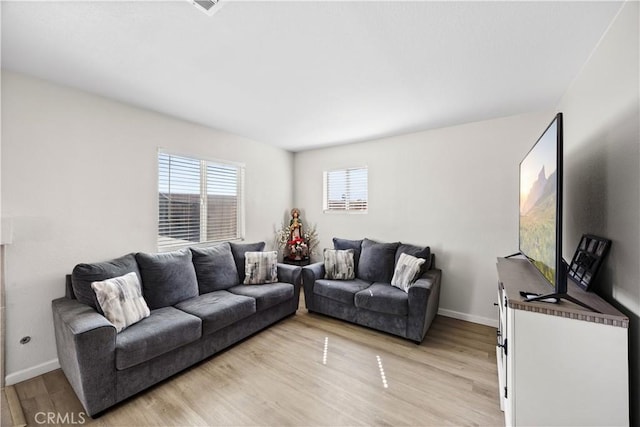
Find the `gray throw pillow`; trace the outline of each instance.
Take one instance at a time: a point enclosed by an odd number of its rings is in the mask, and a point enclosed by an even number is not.
[[[351,280],[355,279],[354,256],[354,249],[342,250],[338,250],[324,249],[323,255],[324,259],[325,274],[324,279],[341,280]]]
[[[401,243],[396,252],[395,263],[397,264],[401,254],[404,253],[419,258],[425,259],[425,263],[421,266],[421,273],[429,269],[431,264],[431,255],[429,246],[422,247],[414,245]]]
[[[142,279],[144,297],[151,310],[173,305],[179,302],[198,295],[198,284],[190,249],[182,249],[177,251],[151,254],[145,253],[137,253],[136,256]]]
[[[362,243],[362,248],[357,273],[357,277],[364,280],[375,282],[390,283],[393,276],[395,264],[395,254],[400,242],[390,243],[380,243],[365,238]]]
[[[245,252],[245,269],[246,275],[243,284],[248,285],[257,285],[269,283],[274,283],[278,281],[277,272],[277,251],[273,251],[263,252],[260,251],[256,252]]]
[[[356,272],[358,271],[359,259],[361,254],[361,250],[362,240],[352,240],[337,238],[333,238],[334,250],[344,250],[353,249],[354,253],[354,271]]]
[[[218,290],[225,290],[240,283],[237,269],[233,255],[229,243],[225,243],[203,248],[191,248],[192,256],[192,260],[195,268],[200,295],[206,293]]]
[[[103,310],[105,316],[116,328],[117,333],[145,318],[150,315],[150,311],[142,295],[141,285],[137,274],[132,272],[123,276],[95,282],[91,285],[96,294],[98,302]]]
[[[103,315],[102,310],[96,298],[96,295],[90,284],[96,281],[103,281],[112,278],[122,276],[133,271],[140,279],[140,274],[137,262],[133,253],[118,258],[103,262],[95,263],[82,263],[75,266],[72,272],[72,289],[77,300],[94,308]]]
[[[265,246],[265,242],[251,243],[235,243],[231,242],[230,245],[231,249],[235,262],[239,278],[239,283],[243,283],[245,278],[245,252],[259,252],[264,250]]]

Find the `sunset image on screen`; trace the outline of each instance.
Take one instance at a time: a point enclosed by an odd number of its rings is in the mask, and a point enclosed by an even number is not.
[[[528,257],[547,279],[551,284],[555,285],[556,236],[557,172],[556,146],[557,142],[557,125],[555,121],[528,154],[520,165],[520,251]]]

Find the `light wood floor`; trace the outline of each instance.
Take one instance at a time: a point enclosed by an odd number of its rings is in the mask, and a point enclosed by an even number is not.
[[[6,426],[10,426],[13,424],[12,419],[11,413],[9,407],[8,401],[5,394],[5,390],[6,389],[2,388],[0,394],[0,424],[2,427]]]
[[[495,349],[495,329],[438,315],[421,345],[365,328],[301,310],[296,316],[290,317],[225,351],[112,408],[94,421],[87,417],[62,372],[58,370],[15,385],[28,424],[36,426],[37,412],[61,414],[60,423],[81,423],[105,426],[188,425],[268,425],[301,426],[378,425],[387,426],[410,425],[461,425],[502,426],[504,419],[499,409]]]

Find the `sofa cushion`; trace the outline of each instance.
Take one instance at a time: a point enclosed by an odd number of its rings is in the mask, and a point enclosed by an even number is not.
[[[239,278],[239,283],[243,283],[245,278],[245,253],[250,252],[263,251],[265,247],[265,242],[251,243],[236,243],[230,242],[231,249],[235,262]]]
[[[256,310],[260,311],[278,304],[292,299],[294,295],[294,286],[288,283],[276,282],[278,283],[273,283],[258,285],[238,285],[227,290],[234,294],[254,298],[256,302]]]
[[[368,239],[364,239],[362,245],[362,250],[357,273],[357,277],[363,280],[374,282],[390,283],[393,275],[395,263],[395,255],[400,242],[390,243],[380,243]]]
[[[151,310],[172,305],[184,300],[198,295],[198,284],[190,249],[182,249],[177,251],[151,254],[145,253],[137,253],[136,258],[141,272],[144,297]]]
[[[354,270],[357,274],[361,250],[362,240],[352,240],[337,238],[334,237],[333,240],[334,250],[344,250],[353,249],[354,253]]]
[[[270,251],[266,252],[245,252],[245,278],[243,282],[246,285],[256,285],[277,282],[278,278],[277,273],[277,257],[278,255],[276,251]]]
[[[150,311],[142,295],[142,291],[140,281],[136,273],[132,272],[123,276],[95,282],[91,285],[96,294],[97,299],[104,313],[104,316],[115,326],[118,333],[150,315]]]
[[[195,316],[201,319],[203,324],[202,329],[203,335],[208,335],[234,323],[240,320],[250,316],[256,312],[256,301],[252,298],[240,295],[233,294],[225,290],[221,290],[204,294],[178,303],[175,307],[180,310]]]
[[[429,246],[423,247],[418,246],[409,244],[401,243],[397,249],[395,257],[395,263],[397,264],[401,254],[404,253],[419,258],[425,259],[426,262],[422,265],[420,276],[422,272],[430,269],[431,259],[431,254]]]
[[[352,305],[354,304],[354,298],[355,294],[369,287],[371,283],[360,279],[348,280],[343,281],[323,279],[318,279],[313,286],[313,293],[333,300]]]
[[[342,250],[338,250],[324,249],[323,253],[325,273],[324,278],[336,280],[351,280],[355,279],[354,256],[354,249]]]
[[[425,259],[419,258],[403,253],[402,253],[397,262],[394,274],[391,281],[391,285],[400,289],[408,293],[409,289],[418,277],[421,271],[422,267],[426,261]]]
[[[193,262],[198,282],[199,293],[202,294],[218,290],[227,289],[240,283],[237,269],[233,255],[229,243],[225,243],[203,248],[191,248]]]
[[[408,294],[405,292],[387,283],[374,283],[369,287],[357,293],[354,300],[356,308],[365,309],[370,311],[400,316],[406,316],[408,313]]]
[[[94,281],[103,281],[115,277],[119,277],[131,272],[135,272],[140,278],[140,273],[136,262],[135,255],[132,253],[118,258],[103,262],[87,264],[83,263],[76,265],[72,272],[72,289],[77,300],[94,308],[102,314],[103,314],[91,285]]]
[[[172,307],[164,307],[151,312],[150,316],[124,330],[116,336],[116,369],[123,370],[139,364],[189,343],[195,341],[202,336],[202,323],[199,318]]]

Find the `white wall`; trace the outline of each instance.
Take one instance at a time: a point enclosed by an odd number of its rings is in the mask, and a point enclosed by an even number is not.
[[[4,266],[3,228],[2,217],[0,214],[0,388],[5,387],[5,336],[6,332],[5,307],[4,275],[4,271],[3,264]],[[0,190],[1,188],[1,163],[2,151],[1,147],[2,143],[2,138],[0,138]],[[0,69],[0,95],[2,92],[2,85],[1,80],[2,72]],[[0,106],[0,129],[2,125],[1,122],[1,103]],[[0,196],[0,213],[1,211],[2,201]],[[0,9],[0,20],[1,18],[1,7]]]
[[[273,241],[273,230],[282,220],[292,205],[292,154],[267,145],[24,76],[4,71],[2,75],[2,217],[12,220],[13,242],[6,249],[7,345],[7,384],[56,368],[56,353],[50,304],[53,299],[64,295],[64,278],[78,262],[101,261],[135,251],[156,252],[157,202],[157,148],[162,148],[209,158],[243,162],[246,166],[246,241]],[[22,336],[31,336],[31,342],[25,346],[18,343]]]
[[[612,247],[596,285],[598,293],[611,302],[630,317],[629,339],[630,343],[630,379],[631,425],[640,424],[640,168],[640,55],[639,2],[628,1],[596,49],[578,77],[561,100],[558,108],[564,112],[565,136],[565,237],[564,256],[570,258],[583,233],[591,233],[612,239]]]
[[[398,241],[431,246],[443,275],[440,309],[446,314],[482,323],[496,324],[497,313],[493,304],[496,300],[497,279],[495,266],[497,257],[508,255],[518,250],[518,164],[554,116],[554,111],[549,111],[474,123],[361,143],[297,153],[294,159],[295,168],[294,200],[303,211],[303,217],[309,222],[317,223],[322,247],[331,247],[333,236],[353,239],[366,237],[385,242]],[[329,169],[365,165],[369,167],[369,214],[323,214],[322,209],[322,172]]]

